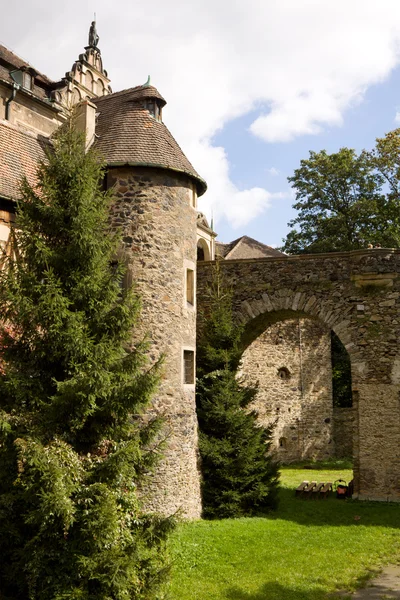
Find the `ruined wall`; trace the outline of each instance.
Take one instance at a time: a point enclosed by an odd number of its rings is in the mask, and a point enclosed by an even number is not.
[[[317,319],[337,334],[350,355],[352,374],[354,421],[353,443],[355,496],[361,499],[400,501],[400,250],[386,249],[368,249],[359,251],[250,260],[221,261],[221,269],[233,292],[233,304],[237,320],[244,325],[243,346],[248,346],[272,324],[286,319],[307,317]],[[211,277],[209,265],[198,263],[198,297],[202,299],[202,291]]]
[[[184,352],[195,352],[196,315],[195,310],[195,290],[193,290],[193,303],[188,302],[186,292],[188,268],[195,276],[196,262],[196,225],[197,213],[193,203],[193,185],[187,176],[156,169],[120,167],[109,170],[107,187],[114,186],[116,200],[111,210],[112,224],[122,231],[123,245],[121,256],[129,267],[129,276],[135,283],[142,300],[141,333],[147,332],[151,341],[150,357],[153,361],[165,354],[164,379],[154,399],[151,411],[164,416],[165,420],[163,435],[167,436],[167,445],[164,458],[157,469],[145,499],[147,507],[165,514],[181,509],[183,515],[188,518],[200,518],[201,510],[199,474],[197,464],[197,420],[195,410],[194,381],[190,384],[184,384]]]
[[[338,458],[351,458],[353,455],[353,443],[355,419],[354,408],[344,408],[334,407],[333,412],[333,421],[334,425],[333,429],[333,433],[335,448],[335,456]]]
[[[243,355],[242,372],[247,381],[259,382],[259,392],[252,406],[258,413],[260,422],[264,425],[275,423],[273,440],[273,448],[282,463],[305,459],[321,460],[334,456],[333,429],[331,354],[330,332],[315,321],[308,319],[296,319],[273,324],[251,344],[247,347]]]

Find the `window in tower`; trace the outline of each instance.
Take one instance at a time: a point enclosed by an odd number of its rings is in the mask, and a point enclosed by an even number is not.
[[[183,350],[183,383],[186,385],[193,385],[195,382],[195,359],[194,361],[195,354],[193,350]]]
[[[194,306],[195,300],[195,295],[194,284],[195,280],[194,275],[194,270],[192,269],[187,268],[186,271],[186,300],[188,305]]]

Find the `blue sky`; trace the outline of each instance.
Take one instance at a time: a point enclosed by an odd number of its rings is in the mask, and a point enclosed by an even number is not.
[[[287,223],[294,215],[291,206],[294,201],[287,179],[311,149],[335,152],[339,147],[371,148],[376,137],[396,127],[395,116],[400,104],[400,0],[337,0],[330,2],[315,0],[155,0],[150,3],[134,3],[130,0],[68,0],[20,0],[8,5],[0,22],[0,41],[53,79],[60,79],[84,49],[91,20],[95,10],[104,66],[108,71],[114,91],[145,83],[150,72],[152,82],[167,100],[163,119],[197,170],[208,181],[208,192],[199,202],[199,208],[209,217],[214,214],[215,228],[221,240],[226,242],[246,234],[270,245],[279,245],[287,232]]]
[[[290,191],[290,185],[287,180],[299,166],[301,159],[307,158],[310,150],[318,151],[323,149],[332,153],[345,146],[359,151],[372,148],[376,138],[399,126],[395,121],[397,107],[400,111],[400,68],[396,67],[385,80],[368,88],[361,102],[345,111],[342,125],[327,127],[320,134],[302,136],[288,143],[266,143],[253,135],[249,130],[257,111],[252,112],[228,123],[214,138],[214,144],[226,147],[231,168],[231,179],[241,189],[254,185],[268,188],[271,192]],[[279,246],[289,230],[287,224],[297,213],[292,207],[295,200],[289,193],[287,197],[273,199],[270,207],[262,219],[256,219],[234,231],[225,219],[217,225],[218,239],[227,242],[242,235],[248,235],[269,245]],[[271,173],[271,169],[278,171]]]

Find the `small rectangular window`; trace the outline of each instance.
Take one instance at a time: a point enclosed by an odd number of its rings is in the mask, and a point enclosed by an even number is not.
[[[192,205],[195,209],[196,208],[197,202],[197,197],[196,188],[194,184],[193,183],[192,196]]]
[[[191,269],[186,269],[186,297],[187,303],[193,306],[194,304],[194,271]]]
[[[26,89],[31,90],[32,88],[32,77],[29,73],[25,72],[23,72],[23,87]]]
[[[184,384],[195,384],[195,370],[194,355],[194,351],[190,350],[184,350],[183,355],[184,365]]]

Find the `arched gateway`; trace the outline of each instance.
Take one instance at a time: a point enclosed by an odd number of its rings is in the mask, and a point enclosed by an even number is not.
[[[243,346],[245,347],[261,334],[270,324],[284,319],[302,316],[318,320],[334,331],[345,346],[351,358],[354,407],[356,415],[353,440],[354,462],[355,496],[361,499],[400,501],[400,250],[374,249],[339,253],[221,261],[220,265],[228,284],[233,290],[233,302],[238,321],[244,325]],[[205,296],[204,291],[212,275],[211,263],[198,263],[198,305]]]

